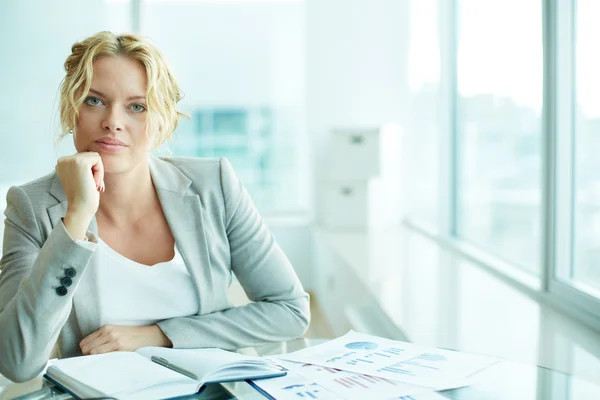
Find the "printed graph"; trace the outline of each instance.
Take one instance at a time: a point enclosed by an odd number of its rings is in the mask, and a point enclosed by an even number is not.
[[[438,371],[441,367],[440,363],[447,361],[446,357],[439,354],[424,353],[410,359],[389,365],[383,368],[378,369],[379,372],[389,372],[401,375],[416,376],[416,371],[426,369],[424,370]]]
[[[349,352],[337,357],[332,358],[326,361],[328,363],[339,361],[352,355],[357,354],[357,352]]]
[[[375,362],[361,358],[356,358],[358,359],[354,359],[347,362],[347,364],[352,365],[356,365],[361,363],[372,364]]]
[[[343,388],[345,395],[352,395],[362,400],[363,390],[373,384],[372,377],[383,378],[403,386],[393,386],[387,383],[389,390],[395,389],[394,398],[414,392],[415,386],[436,387],[441,381],[445,384],[455,378],[465,377],[493,363],[493,360],[484,357],[464,356],[459,353],[421,346],[350,332],[349,334],[312,349],[306,349],[292,355],[288,360],[304,363],[317,364],[330,369],[320,370],[319,374],[310,376],[313,382],[318,381],[323,390],[329,390],[335,393]],[[357,375],[347,375],[336,373],[337,368]],[[386,387],[382,383],[381,388]]]
[[[327,372],[331,374],[335,374],[341,372],[342,370],[334,368],[327,367],[323,367],[311,364],[305,364],[301,366],[303,367],[301,368],[309,368],[315,371],[322,371]]]
[[[443,362],[447,360],[445,356],[437,354],[424,353],[409,360],[404,361],[404,364],[425,368],[433,370],[439,370],[440,368],[438,364],[439,362]]]
[[[386,349],[380,350],[374,352],[370,352],[364,353],[359,357],[348,359],[345,364],[354,366],[362,364],[362,365],[375,364],[380,364],[383,360],[392,358],[401,354],[404,350],[397,348],[390,348]],[[348,353],[343,356],[338,358],[334,358],[328,361],[331,361],[329,362],[338,361],[348,357],[349,355],[353,355],[355,353]]]
[[[378,369],[378,372],[388,372],[400,375],[415,376],[414,372],[410,370],[405,368],[405,366],[403,362],[397,362],[399,363],[392,364],[387,366],[383,368]]]
[[[395,355],[399,355],[403,352],[405,351],[405,350],[397,348],[390,348],[382,350],[383,352]]]
[[[287,391],[289,393],[295,393],[297,398],[312,399],[319,399],[324,397],[320,397],[321,392],[319,388],[317,383],[310,384],[296,384],[288,386],[282,388],[283,391]]]
[[[371,350],[375,349],[379,347],[376,343],[370,342],[350,342],[345,345],[346,348],[356,350]]]
[[[397,386],[397,383],[386,379],[367,375],[355,375],[353,376],[347,376],[343,378],[337,378],[333,380],[336,383],[345,388],[349,389],[358,388],[367,389],[371,389],[382,385],[387,386]]]
[[[332,388],[329,384],[324,386],[338,393],[340,390],[351,391],[370,389],[380,389],[383,387],[395,387],[402,384],[384,378],[349,372],[338,369],[309,364],[304,364],[302,370],[314,379],[321,377],[323,379],[323,373],[327,373],[330,378],[326,379],[335,385]]]

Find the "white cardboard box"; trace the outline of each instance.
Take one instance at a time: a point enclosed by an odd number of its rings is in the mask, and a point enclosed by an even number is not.
[[[329,142],[328,155],[326,159],[326,180],[341,181],[362,181],[373,177],[394,174],[399,174],[401,129],[397,124],[389,124],[379,128],[337,128],[333,130]]]
[[[329,229],[352,229],[361,230],[373,228],[382,228],[398,226],[401,220],[401,209],[400,198],[401,182],[383,178],[378,177],[362,181],[321,181],[318,185],[317,199],[319,203],[318,212],[321,225]]]

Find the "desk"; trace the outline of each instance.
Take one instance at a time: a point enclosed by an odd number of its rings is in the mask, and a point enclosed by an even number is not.
[[[450,399],[471,400],[577,400],[600,399],[600,385],[585,381],[560,372],[541,367],[532,366],[509,361],[502,361],[473,376],[474,384],[469,387],[441,392],[441,394]],[[200,394],[190,397],[192,399],[226,400],[235,398],[243,400],[263,400],[265,398],[244,381],[217,385],[211,385]],[[291,352],[324,342],[322,339],[297,339],[287,342],[270,344],[240,351],[246,354],[263,355],[271,355]],[[7,400],[41,388],[42,382],[40,376],[28,382],[20,384],[11,383],[7,385],[0,380],[0,400]],[[68,395],[56,396],[55,400],[70,399]]]
[[[325,319],[331,326],[335,337],[345,334],[350,328],[394,339],[411,341],[423,345],[454,349],[461,351],[489,355],[530,365],[538,365],[592,382],[600,382],[600,334],[533,296],[527,295],[467,258],[448,249],[444,245],[410,229],[405,228],[364,232],[333,232],[317,229],[315,244],[315,266],[313,294]]]

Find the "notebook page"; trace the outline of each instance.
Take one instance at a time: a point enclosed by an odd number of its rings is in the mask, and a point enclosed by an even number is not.
[[[51,369],[58,368],[66,375],[102,393],[109,394],[114,394],[122,392],[132,392],[167,382],[171,383],[190,384],[195,387],[199,386],[197,381],[154,363],[139,354],[130,352],[114,352],[105,354],[70,358],[57,361],[48,371],[51,376]]]
[[[192,372],[201,380],[208,374],[228,364],[249,361],[253,361],[262,365],[265,363],[260,357],[247,356],[219,349],[210,348],[202,349],[174,349],[158,347],[147,347],[136,350],[138,353],[149,359],[152,356],[158,356],[167,360],[172,364]]]
[[[102,397],[104,394],[85,385],[77,381],[75,381],[67,375],[63,373],[60,369],[50,366],[47,371],[45,376],[47,376],[55,382],[72,392],[77,394],[80,398],[87,398]]]

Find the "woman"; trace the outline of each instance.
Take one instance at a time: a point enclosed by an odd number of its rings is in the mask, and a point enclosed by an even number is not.
[[[133,350],[146,346],[185,348],[214,347],[232,349],[302,336],[310,319],[308,297],[289,262],[265,226],[248,195],[226,159],[158,158],[148,153],[166,141],[175,130],[180,114],[175,107],[182,94],[159,50],[140,37],[102,32],[74,45],[65,63],[66,75],[61,86],[60,111],[63,135],[72,134],[77,154],[59,159],[55,172],[30,183],[8,190],[3,255],[0,264],[0,373],[14,381],[27,381],[42,371],[56,342],[61,357]],[[226,295],[234,272],[253,304],[233,308]]]

